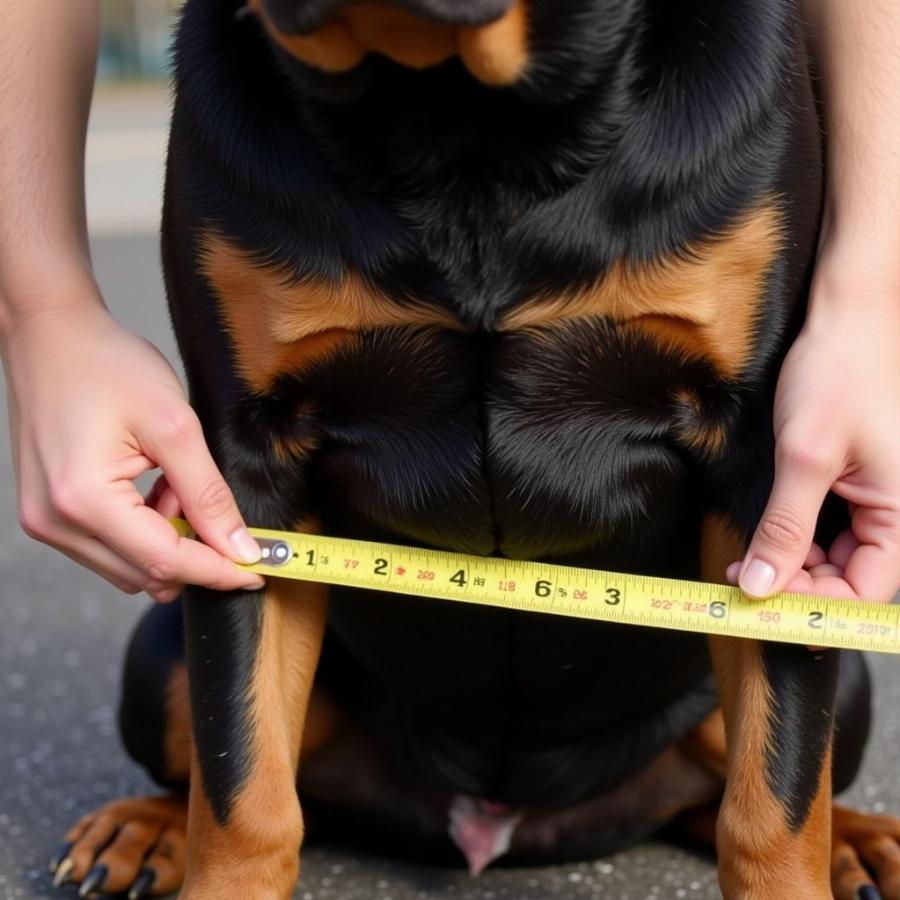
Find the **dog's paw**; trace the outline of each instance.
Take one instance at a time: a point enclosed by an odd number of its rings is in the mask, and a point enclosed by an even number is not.
[[[79,896],[86,897],[101,894],[126,894],[130,900],[173,893],[181,884],[185,875],[187,806],[186,799],[171,795],[117,800],[83,817],[69,832],[49,865],[56,887],[74,883],[79,886]]]
[[[832,884],[835,900],[900,900],[900,818],[867,814],[835,807],[833,817]]]

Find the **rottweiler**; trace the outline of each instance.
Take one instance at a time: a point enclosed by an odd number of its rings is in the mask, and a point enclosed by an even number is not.
[[[171,314],[195,406],[214,454],[250,525],[717,582],[747,546],[773,483],[773,394],[780,363],[803,321],[819,226],[823,164],[817,105],[802,26],[791,0],[252,0],[186,0],[174,48],[176,93],[167,166],[161,247]],[[900,821],[832,809],[832,795],[855,777],[869,729],[870,683],[860,655],[548,617],[270,578],[264,591],[221,593],[190,587],[176,604],[153,607],[137,627],[126,657],[120,721],[124,746],[170,794],[114,802],[77,823],[54,862],[58,882],[78,882],[83,894],[127,892],[132,899],[182,888],[188,900],[276,900],[293,892],[305,828],[435,861],[457,859],[476,873],[495,860],[520,864],[596,858],[672,826],[716,845],[723,894],[734,899],[900,897]],[[820,522],[821,540],[844,525],[836,503]]]

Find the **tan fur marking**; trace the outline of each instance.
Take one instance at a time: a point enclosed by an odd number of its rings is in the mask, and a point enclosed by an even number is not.
[[[189,861],[184,895],[201,900],[235,896],[235,885],[253,885],[254,897],[274,899],[290,895],[299,873],[298,849],[303,837],[303,821],[296,789],[296,782],[308,712],[319,715],[310,739],[320,748],[328,739],[326,728],[339,722],[338,716],[321,717],[321,703],[311,705],[314,678],[322,646],[327,612],[328,585],[269,577],[265,588],[261,633],[250,691],[254,719],[251,773],[233,805],[227,827],[221,829],[213,816],[199,777],[192,776],[189,811]],[[296,530],[308,533],[321,533],[321,523],[311,515],[295,523]],[[199,773],[199,763],[194,753],[191,772]]]
[[[773,702],[759,642],[710,636],[710,649],[722,704],[724,735],[714,716],[701,725],[700,743],[712,752],[708,759],[714,766],[720,741],[724,739],[727,775],[726,789],[717,824],[720,881],[726,896],[756,900],[780,900],[787,884],[798,897],[829,898],[829,863],[831,818],[830,747],[823,764],[820,786],[803,830],[795,835],[787,827],[783,806],[769,788],[765,768],[769,746],[768,713]],[[724,583],[727,565],[742,558],[747,544],[734,527],[721,516],[710,514],[703,519],[701,539],[701,573],[704,581]]]
[[[768,750],[767,711],[771,708],[772,698],[763,667],[760,642],[711,636],[710,645],[724,710],[727,745],[728,774],[726,791],[718,819],[717,836],[720,882],[726,897],[758,900],[781,900],[787,884],[793,894],[814,900],[831,898],[829,877],[831,813],[830,779],[831,757],[830,748],[824,759],[819,789],[804,828],[797,835],[788,830],[782,806],[769,789],[765,772],[765,761]]]
[[[293,35],[284,33],[277,28],[268,15],[263,0],[248,0],[248,6],[257,14],[270,37],[287,52],[308,64],[325,72],[338,73],[347,71],[358,65],[366,55],[367,51],[352,34],[346,22],[340,19],[335,19],[327,23],[310,35]]]
[[[307,762],[333,741],[344,727],[346,720],[345,715],[332,696],[321,688],[315,688],[310,698],[300,753],[301,764]]]
[[[166,688],[164,747],[166,770],[166,775],[170,782],[185,782],[189,779],[192,741],[192,729],[190,711],[187,670],[186,665],[180,664],[174,668]]]
[[[519,78],[528,61],[526,0],[515,0],[509,10],[499,20],[480,26],[458,27],[423,18],[391,4],[379,2],[359,2],[349,5],[313,33],[306,35],[290,35],[279,30],[266,12],[263,0],[249,0],[249,4],[259,17],[271,38],[282,48],[310,66],[332,73],[346,72],[358,65],[369,52],[374,52],[414,69],[424,69],[439,65],[458,54],[473,76],[489,86],[508,86]]]
[[[825,760],[821,784],[806,825],[799,834],[793,834],[787,826],[783,807],[768,786],[765,768],[769,746],[768,713],[773,702],[762,659],[760,642],[710,635],[709,644],[722,705],[726,768],[726,788],[717,823],[717,847],[719,854],[719,877],[725,897],[747,900],[781,900],[787,884],[793,894],[814,900],[829,898],[830,765],[830,751]],[[723,583],[727,566],[742,557],[747,545],[735,528],[721,516],[708,513],[701,526],[701,574],[704,581]],[[714,717],[701,725],[701,740],[712,753],[709,760],[715,765],[716,746],[721,737]]]
[[[550,326],[577,318],[605,316],[650,333],[664,345],[676,348],[690,356],[709,359],[724,376],[734,376],[741,371],[750,354],[764,286],[783,241],[781,215],[776,203],[771,200],[745,214],[729,232],[687,248],[685,253],[638,266],[619,259],[594,286],[576,293],[550,298],[538,298],[507,313],[500,327],[505,330]]]
[[[704,421],[704,413],[701,399],[696,392],[686,388],[678,388],[673,394],[673,399],[682,414],[676,426],[677,436],[682,443],[701,453],[711,456],[718,455],[722,449],[726,436],[726,429],[723,423],[719,422],[708,423]]]
[[[287,267],[266,264],[216,231],[209,231],[200,239],[200,267],[217,299],[220,312],[234,348],[238,372],[249,386],[260,393],[266,391],[276,377],[287,372],[300,372],[355,340],[357,332],[389,326],[436,327],[461,330],[461,326],[452,315],[438,307],[426,304],[403,306],[392,301],[365,283],[361,277],[352,273],[336,283],[320,278],[297,281]]]
[[[509,86],[520,78],[528,62],[528,18],[524,0],[515,0],[506,14],[497,21],[484,26],[460,29],[458,37],[460,54],[466,67],[478,80],[487,85],[496,87]]]
[[[701,569],[701,578],[705,583],[727,584],[725,572],[730,564],[743,558],[747,544],[736,528],[721,515],[712,513],[705,515],[701,524],[701,551],[700,555]]]
[[[317,434],[305,434],[289,435],[277,434],[272,437],[271,444],[276,457],[280,462],[287,463],[298,460],[315,451],[320,444]],[[292,411],[292,415],[295,421],[312,420],[316,412],[315,404],[310,399],[303,399]]]
[[[255,897],[288,897],[299,873],[298,849],[303,833],[302,817],[295,786],[307,710],[323,636],[327,605],[327,586],[270,577],[266,586],[258,661],[250,689],[254,717],[252,771],[232,807],[228,826],[222,829],[214,820],[198,776],[191,779],[188,874],[185,885],[186,896],[205,898],[233,896],[235,884],[253,884]]]
[[[423,69],[438,65],[454,56],[457,51],[455,29],[441,23],[420,18],[398,7],[383,3],[359,3],[347,7],[341,14],[351,32],[360,45],[413,69]]]
[[[726,748],[724,718],[721,709],[717,709],[685,736],[680,745],[685,754],[696,761],[708,772],[724,780],[726,776]]]

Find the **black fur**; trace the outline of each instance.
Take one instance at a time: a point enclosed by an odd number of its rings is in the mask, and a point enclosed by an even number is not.
[[[510,7],[512,0],[467,0],[463,3],[452,0],[397,0],[397,5],[423,18],[454,25],[477,25],[496,20]],[[330,19],[348,4],[349,0],[308,0],[300,4],[295,0],[263,0],[266,12],[280,29],[287,34],[306,34],[314,31]]]
[[[765,645],[763,659],[773,701],[769,714],[769,741],[766,753],[766,772],[770,788],[781,803],[790,829],[798,833],[805,823],[819,787],[824,758],[832,737],[840,655],[836,650],[813,653],[803,647],[770,643]]]
[[[166,692],[175,667],[184,662],[184,636],[180,603],[156,606],[152,609],[153,615],[145,615],[138,624],[128,646],[124,663],[119,718],[120,735],[127,752],[144,767],[155,781],[168,787],[174,786],[167,765],[163,736],[167,728]]]
[[[330,533],[683,577],[699,576],[699,525],[704,512],[717,511],[749,536],[765,503],[772,480],[772,398],[778,366],[801,322],[818,225],[822,173],[818,129],[801,35],[788,0],[532,0],[528,65],[520,81],[503,91],[480,86],[456,61],[419,73],[374,56],[344,76],[314,72],[272,45],[254,19],[235,21],[236,2],[187,0],[175,49],[176,91],[164,210],[163,252],[172,317],[196,406],[211,445],[251,524],[283,529],[313,510]],[[710,705],[697,703],[691,716],[672,714],[704,691],[710,668],[701,638],[418,603],[335,590],[330,632],[402,711],[408,752],[422,772],[473,793],[519,801],[578,796],[621,778],[694,725]],[[751,206],[774,195],[784,211],[787,240],[768,282],[750,364],[728,380],[704,360],[689,361],[602,318],[541,334],[498,334],[498,317],[526,300],[587,286],[619,258],[648,261],[727,230]],[[211,225],[248,250],[295,273],[337,280],[350,270],[401,305],[429,301],[454,313],[467,332],[376,329],[301,375],[286,371],[263,396],[241,383],[211,290],[197,271],[198,237]],[[198,592],[188,602],[187,645],[204,782],[222,821],[247,768],[246,680],[258,624],[254,598],[209,598]],[[681,439],[685,411],[672,397],[679,386],[703,397],[703,422],[725,428],[721,451],[696,451]],[[315,435],[320,450],[293,463],[274,456],[272,435]],[[575,748],[612,746],[632,750],[597,756]]]

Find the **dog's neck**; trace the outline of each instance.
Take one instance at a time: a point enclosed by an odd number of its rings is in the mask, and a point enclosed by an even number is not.
[[[377,67],[377,84],[357,100],[346,103],[325,102],[299,95],[297,111],[311,131],[324,138],[318,146],[332,165],[362,190],[396,196],[438,197],[459,190],[460,184],[494,203],[511,196],[528,203],[564,191],[602,161],[617,131],[624,88],[615,74],[578,98],[556,104],[539,104],[523,99],[512,91],[488,88],[475,82],[456,60],[427,72],[412,72],[385,61]]]

